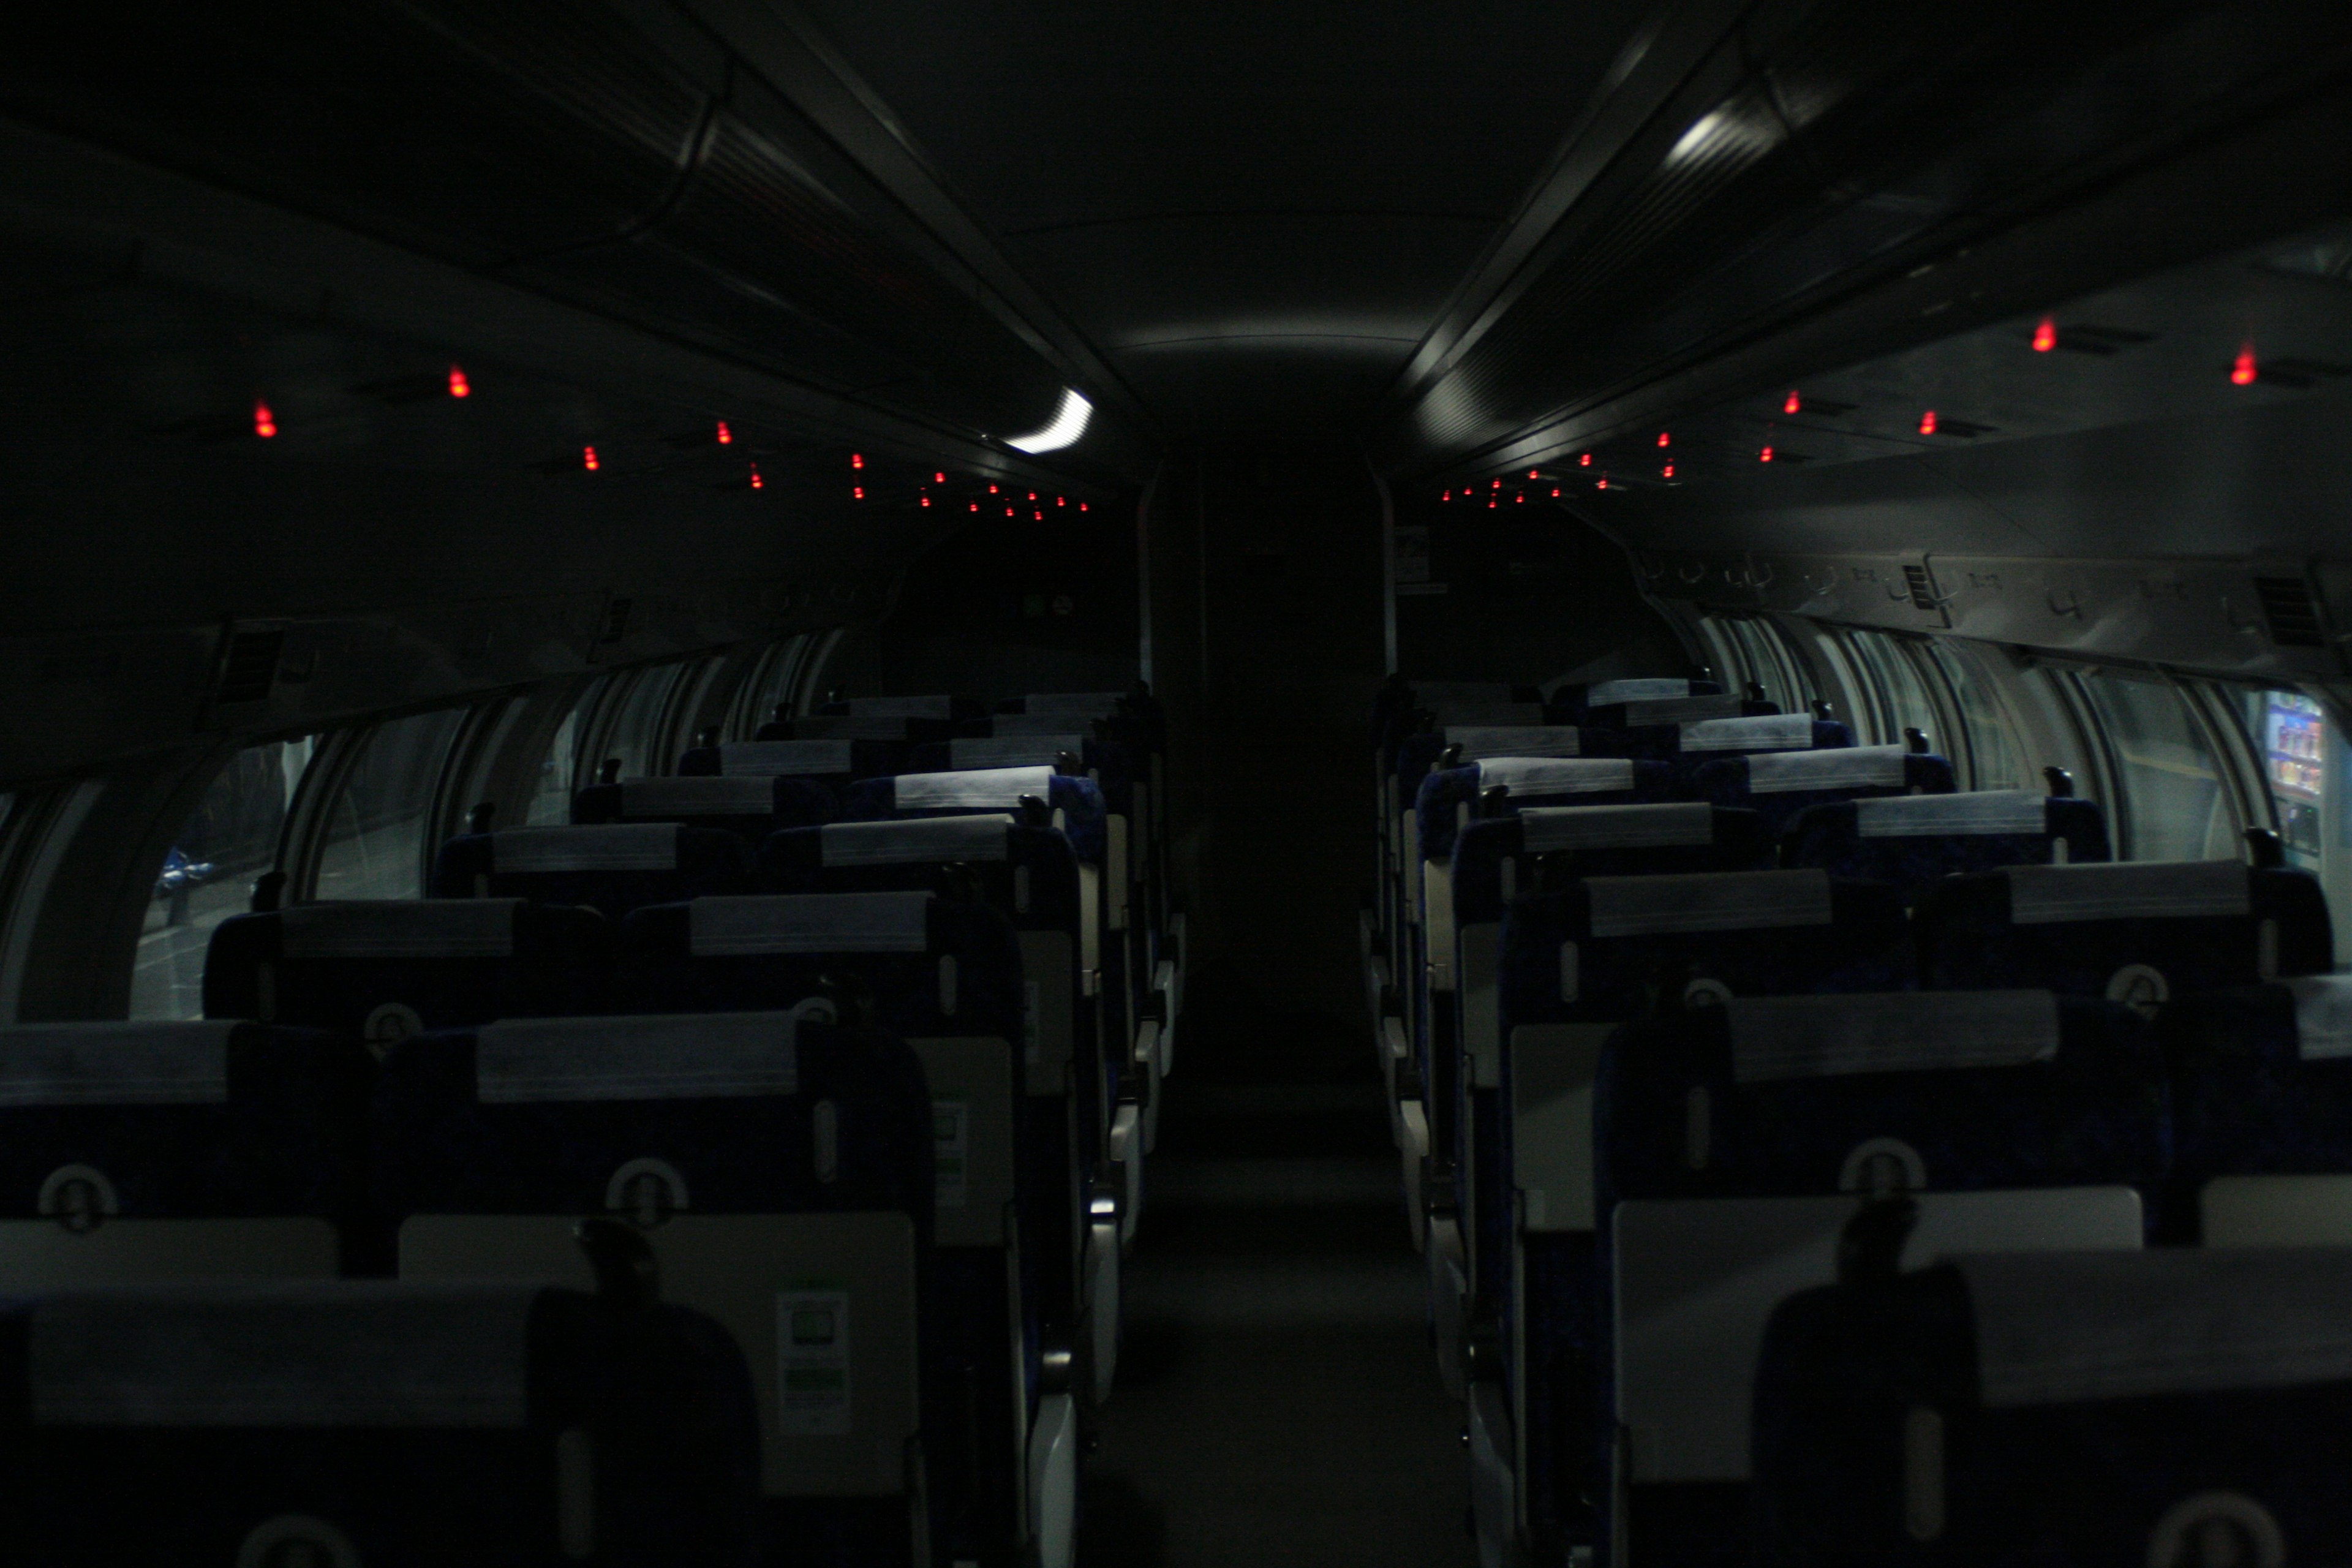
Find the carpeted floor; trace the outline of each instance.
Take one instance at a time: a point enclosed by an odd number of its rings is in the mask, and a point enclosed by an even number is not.
[[[1126,1283],[1128,1330],[1116,1388],[1089,1469],[1078,1555],[1079,1568],[1202,1568],[1262,1564],[1297,1568],[1445,1568],[1472,1562],[1460,1407],[1442,1391],[1426,1337],[1421,1260],[1411,1247],[1370,1044],[1331,1020],[1274,1014],[1246,998],[1193,992],[1149,1178],[1151,1185]]]

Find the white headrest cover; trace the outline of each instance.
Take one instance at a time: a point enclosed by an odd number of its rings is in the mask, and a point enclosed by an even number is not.
[[[767,776],[798,776],[848,773],[853,771],[852,740],[845,738],[733,742],[719,747],[721,774],[726,775]]]
[[[946,694],[906,697],[868,697],[850,700],[846,705],[852,717],[906,719],[910,718],[945,720],[951,717],[951,699]]]
[[[1906,783],[1905,748],[1900,746],[1834,748],[1759,754],[1748,758],[1748,792],[1755,795],[1852,788],[1903,788]],[[1810,745],[1810,720],[1806,721]]]
[[[1480,788],[1507,785],[1513,796],[1523,797],[1626,791],[1634,787],[1635,772],[1632,760],[1613,758],[1501,757],[1483,759],[1478,763]]]
[[[900,774],[894,783],[894,804],[902,810],[971,808],[1001,810],[1017,806],[1024,795],[1049,801],[1054,769],[1049,765]]]
[[[774,811],[775,787],[772,777],[739,775],[731,776],[646,776],[621,781],[621,816],[633,818],[729,816],[769,816]]]
[[[797,738],[803,739],[849,739],[890,741],[905,739],[907,727],[904,719],[889,717],[838,715],[812,715],[791,721]]]
[[[1108,716],[1114,712],[1123,693],[1114,692],[1028,694],[1024,699],[1025,713],[1031,716],[1049,715],[1090,720]]]
[[[1588,688],[1583,700],[1588,707],[1601,706],[1689,696],[1691,681],[1685,678],[1638,678],[1597,682]]]
[[[1980,1398],[1992,1408],[2352,1381],[2352,1332],[2343,1307],[2352,1297],[2352,1249],[2285,1247],[2167,1248],[2105,1253],[1989,1254],[1953,1259],[1968,1285],[1975,1324]]]
[[[2055,1058],[2061,1038],[2056,998],[2043,990],[1733,997],[1726,1003],[1735,1081],[1742,1083],[1856,1074],[2011,1066]]]
[[[223,1103],[228,1099],[227,1056],[230,1035],[241,1025],[234,1019],[184,1022],[106,1022],[34,1024],[0,1028],[0,1107]]]
[[[1491,757],[1575,757],[1580,753],[1580,731],[1573,726],[1527,725],[1523,726],[1457,726],[1445,729],[1442,737],[1446,745],[1460,744],[1465,762],[1476,762]]]
[[[1064,751],[1075,757],[1084,756],[1085,736],[1065,731],[1025,735],[1004,735],[979,738],[958,738],[950,742],[950,764],[956,772],[1054,764]]]
[[[1629,727],[1678,724],[1741,717],[1743,705],[1741,698],[1727,694],[1701,694],[1657,698],[1625,702],[1624,723]]]
[[[1683,724],[1679,737],[1679,749],[1685,753],[1710,752],[1759,752],[1810,749],[1812,744],[1812,719],[1802,713],[1716,719]]]
[[[2250,889],[2246,866],[2233,860],[2092,863],[2007,868],[2012,924],[2026,925],[2115,919],[2245,916],[2250,910]]]
[[[1981,791],[1951,794],[1889,796],[1854,801],[1857,837],[1896,837],[1946,836],[2037,835],[2047,833],[2047,795],[2025,791]],[[1800,755],[1836,756],[1834,751]]]
[[[689,903],[690,952],[697,956],[898,952],[922,952],[928,949],[928,910],[931,895],[919,890],[829,894],[704,897]]]
[[[484,1026],[476,1032],[477,1098],[485,1104],[791,1095],[796,1090],[796,1013],[772,1012],[513,1019]]]
[[[1602,847],[1640,847],[1706,845],[1713,841],[1714,807],[1704,802],[1530,808],[1518,814],[1525,852],[1544,853],[1564,849]]]
[[[1591,935],[1597,938],[1676,932],[1693,932],[1830,925],[1832,919],[1830,882],[1824,871],[1810,869],[1729,873],[1672,874],[1585,879],[1591,902]]]
[[[828,867],[860,866],[959,861],[1001,861],[1009,858],[1008,828],[1014,819],[1007,815],[991,814],[902,820],[827,824],[820,829],[820,864]]]
[[[2296,1017],[2299,1058],[2313,1061],[2352,1057],[2352,974],[2328,974],[2289,978],[2281,981],[2293,996]]]
[[[281,955],[289,959],[364,958],[501,957],[513,952],[515,921],[524,900],[415,900],[334,901],[294,905],[278,914]]]
[[[523,1426],[528,1419],[529,1320],[541,1287],[373,1281],[300,1284],[209,1283],[47,1294],[33,1310],[28,1346],[33,1419],[42,1425],[129,1426],[482,1428]]]
[[[494,872],[528,874],[604,870],[676,870],[679,828],[674,822],[542,826],[499,830],[490,835],[490,863]]]

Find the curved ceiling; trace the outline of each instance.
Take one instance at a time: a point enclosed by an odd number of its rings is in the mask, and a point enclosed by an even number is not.
[[[1444,6],[1374,7],[1332,3],[1008,5],[978,0],[811,0],[809,14],[955,195],[1028,278],[1088,338],[1169,436],[1293,439],[1358,432],[1593,97],[1651,5],[1627,0],[1543,6],[1480,0]]]

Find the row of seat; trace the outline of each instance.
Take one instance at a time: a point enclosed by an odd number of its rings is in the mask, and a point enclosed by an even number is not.
[[[0,1224],[15,1237],[5,1283],[34,1295],[30,1405],[16,1442],[125,1485],[124,1467],[177,1466],[158,1492],[189,1506],[94,1528],[68,1514],[84,1479],[22,1523],[57,1563],[163,1559],[171,1531],[218,1537],[217,1560],[272,1563],[417,1560],[884,1565],[1067,1563],[1073,1545],[1079,1449],[1116,1369],[1119,1254],[1133,1234],[1153,1088],[1170,1066],[1178,941],[1150,838],[1112,865],[1151,777],[1139,768],[1123,824],[1099,778],[1047,765],[851,780],[823,826],[785,824],[660,791],[806,779],[739,773],[600,783],[580,792],[571,826],[472,832],[441,847],[428,900],[263,908],[218,927],[205,963],[206,1024],[30,1026],[0,1032]],[[1061,700],[1108,713],[1115,697]]]
[[[1742,781],[1717,760],[1616,759],[1662,769],[1609,805],[1537,804],[1527,785],[1570,759],[1484,758],[1449,816],[1425,779],[1399,835],[1395,773],[1381,783],[1384,889],[1365,927],[1367,967],[1444,1375],[1465,1403],[1483,1562],[1735,1563],[2273,1561],[2281,1541],[2325,1557],[2347,1533],[2288,1466],[2255,1454],[2249,1405],[2336,1409],[2294,1350],[2312,1291],[2271,1313],[2231,1294],[2236,1247],[2352,1239],[2352,1076],[2342,1064],[2352,981],[2331,976],[2333,941],[2320,889],[2258,834],[2252,863],[2110,864],[2097,808],[2068,795],[1949,793],[1913,739],[1902,770],[1831,772],[1870,747],[1748,754]],[[2025,1340],[2043,1370],[2100,1339],[2067,1324],[2077,1276],[2150,1325],[2108,1359],[2131,1365],[2178,1448],[2137,1479],[2063,1451],[2068,1434],[2129,1430],[2091,1377],[2024,1395],[1963,1385]],[[1804,778],[1803,802],[1775,812],[1758,775]],[[2066,1520],[2061,1465],[2105,1510]],[[1994,1300],[2021,1327],[1969,1330],[1969,1307]],[[2233,1347],[2168,1384],[2218,1332]],[[2294,1279],[2352,1278],[2331,1254]],[[2186,1483],[2197,1473],[2229,1491],[2225,1507]],[[2192,1414],[2227,1389],[2210,1428]],[[1391,952],[1420,971],[1399,984]]]

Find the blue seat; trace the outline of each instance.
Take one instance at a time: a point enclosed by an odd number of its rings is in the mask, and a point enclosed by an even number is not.
[[[1052,767],[1064,761],[1084,771],[1093,746],[1091,736],[1080,730],[1063,730],[959,738],[912,746],[906,772],[922,773],[1044,766]]]
[[[1725,689],[1720,683],[1701,678],[1626,678],[1591,683],[1565,683],[1553,689],[1546,700],[1547,722],[1582,725],[1592,709],[1691,697],[1721,696]]]
[[[1101,790],[1091,779],[1058,773],[1048,764],[903,774],[861,781],[852,786],[844,817],[854,822],[943,816],[1019,811],[1024,795],[1042,800],[1082,861],[1100,868],[1107,849],[1106,813]]]
[[[1897,1562],[2022,1565],[2327,1563],[2352,1555],[2352,1493],[2337,1480],[2352,1459],[2352,1373],[2335,1328],[2352,1292],[2352,1250],[2160,1248],[2148,1251],[1969,1256],[1908,1272],[1854,1266],[1843,1282],[1795,1294],[1771,1315],[1755,1385],[1755,1563],[1776,1568],[1851,1568]]]
[[[1605,1047],[1591,1108],[1595,1160],[1591,1173],[1554,1166],[1523,1142],[1517,1178],[1527,1193],[1588,1179],[1594,1184],[1614,1379],[1609,1423],[1630,1433],[1625,1471],[1609,1493],[1627,1500],[1619,1534],[1645,1563],[1740,1564],[1748,1500],[1745,1405],[1757,1345],[1777,1293],[1832,1279],[1832,1247],[1859,1197],[1910,1193],[1938,1249],[2137,1244],[2168,1162],[2168,1110],[2163,1060],[2145,1023],[2116,1005],[2038,992],[1914,993],[1733,998],[1723,1005],[1627,1026]],[[1522,1133],[1540,1128],[1545,1115],[1522,1094]]]
[[[1583,1184],[1478,1219],[1484,1256],[1517,1269],[1481,1291],[1481,1305],[1498,1315],[1483,1327],[1500,1348],[1509,1431],[1524,1434],[1524,1470],[1488,1478],[1488,1494],[1524,1485],[1526,1516],[1539,1537],[1562,1545],[1593,1542],[1602,1500],[1590,1469],[1597,1438],[1584,1394],[1601,1386],[1603,1280],[1597,1255],[1589,1099],[1605,1040],[1622,1023],[1739,997],[1903,990],[1911,981],[1911,946],[1898,895],[1885,884],[1837,880],[1808,869],[1590,878],[1559,890],[1523,895],[1505,908],[1500,956],[1499,1029],[1503,1044],[1497,1121],[1501,1137],[1478,1145],[1494,1165],[1479,1176],[1494,1192],[1524,1193],[1521,1143],[1564,1170],[1586,1172]]]
[[[1945,878],[2018,864],[2105,862],[2112,857],[2103,816],[2095,802],[2023,791],[1983,791],[1954,794],[1902,794],[1809,805],[1787,818],[1784,855],[1788,865],[1822,867],[1834,874],[1895,882],[1913,901]]]
[[[1953,771],[1945,758],[1896,746],[1860,747],[1840,745],[1822,749],[1779,751],[1701,761],[1687,775],[1692,795],[1723,805],[1756,809],[1777,839],[1805,809],[1830,803],[1914,795],[1950,795],[1955,788]]]
[[[680,754],[677,773],[680,776],[785,776],[822,780],[837,793],[856,779],[899,771],[906,747],[893,741],[844,737],[795,739],[778,737],[690,748]]]
[[[2172,997],[2326,971],[2333,966],[2333,941],[2326,901],[2316,879],[2305,872],[2216,860],[2021,866],[1947,879],[1921,900],[1916,911],[1924,983],[1940,989],[2032,987],[2122,1001],[2151,1016]]]
[[[668,822],[732,832],[751,847],[779,828],[820,824],[842,815],[838,793],[817,778],[787,775],[647,776],[591,785],[574,794],[571,815],[573,824]]]
[[[949,1297],[973,1304],[959,1317],[953,1350],[993,1367],[993,1387],[1025,1387],[1030,1430],[1044,1431],[1069,1398],[1040,1386],[1047,1352],[1072,1357],[1074,1382],[1085,1385],[1092,1343],[1084,1289],[1080,1173],[1070,1169],[1070,1143],[1030,1114],[1024,1068],[1027,1010],[1019,941],[1007,918],[985,904],[908,890],[715,898],[637,910],[625,923],[626,992],[639,1010],[656,1014],[788,1009],[820,996],[854,1008],[872,1002],[877,1024],[906,1038],[922,1058],[935,1099],[961,1095],[971,1112],[1008,1130],[1014,1160],[1013,1200],[941,1208],[937,1229]]]
[[[427,1028],[456,1027],[505,1017],[594,1013],[608,1006],[614,936],[610,922],[593,909],[533,905],[514,898],[316,903],[228,918],[210,938],[204,980],[205,1016],[341,1030],[380,1045]]]
[[[2215,1245],[2342,1245],[2352,1237],[2352,976],[2326,974],[2180,996],[2167,1007],[2158,1021],[2175,1083],[2177,1235]]]
[[[744,890],[750,858],[741,839],[731,832],[667,823],[618,823],[508,829],[459,836],[444,843],[436,854],[426,896],[436,899],[523,899],[535,903],[590,906],[614,921],[646,904]]]
[[[0,1308],[0,1452],[7,1463],[11,1559],[69,1568],[128,1564],[608,1563],[634,1568],[753,1568],[759,1431],[744,1351],[709,1317],[617,1290],[607,1296],[530,1285],[415,1285],[372,1281],[296,1284],[214,1283],[15,1296]]]
[[[953,1165],[946,1184],[935,1177],[932,1104],[920,1059],[896,1036],[825,1022],[829,1003],[793,1012],[525,1020],[414,1037],[388,1053],[373,1095],[373,1197],[397,1232],[398,1274],[412,1282],[506,1278],[594,1283],[572,1232],[581,1218],[614,1214],[640,1231],[670,1300],[709,1315],[757,1358],[751,1381],[760,1405],[765,1561],[910,1564],[909,1543],[929,1534],[967,1556],[1012,1547],[1014,1476],[1006,1445],[968,1453],[968,1431],[1010,1431],[1008,1408],[962,1409],[981,1369],[940,1353],[942,1310],[972,1305],[936,1300],[929,1253],[935,1194],[963,1203],[970,1172]],[[929,1479],[929,1517],[914,1518],[913,1454]],[[948,1147],[967,1151],[971,1129],[955,1125]],[[976,1519],[988,1527],[955,1540]]]
[[[362,1201],[363,1105],[370,1058],[349,1035],[224,1020],[184,1023],[121,1022],[23,1025],[0,1029],[0,1233],[13,1237],[0,1252],[0,1291],[226,1277],[332,1279],[341,1267],[380,1263]]]

